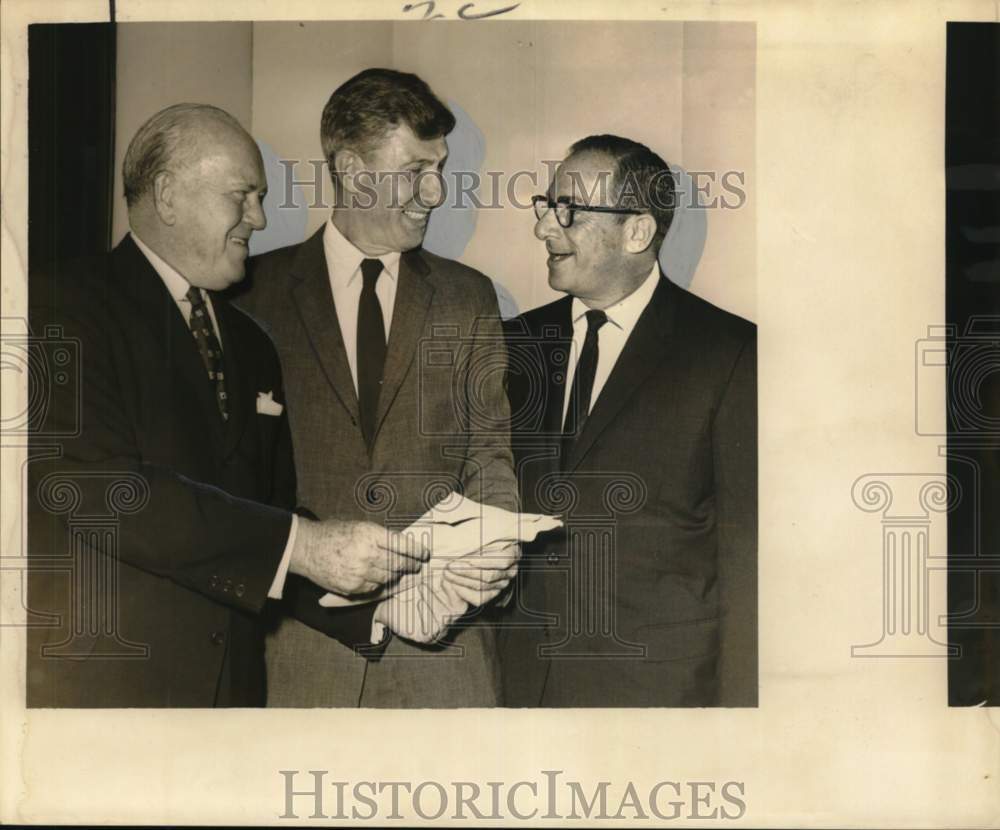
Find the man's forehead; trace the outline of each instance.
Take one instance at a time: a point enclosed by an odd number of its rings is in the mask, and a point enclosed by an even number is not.
[[[400,124],[387,132],[378,148],[383,151],[383,155],[402,164],[420,160],[438,162],[447,156],[448,150],[445,138],[441,136],[429,139],[420,139],[407,124]]]
[[[582,153],[569,156],[558,166],[552,188],[554,196],[570,198],[572,201],[585,204],[601,202],[609,194],[612,181],[614,163],[610,158],[602,154],[590,153]]]
[[[266,178],[262,159],[256,144],[244,137],[233,137],[227,142],[219,142],[204,148],[198,166],[204,174],[215,176],[235,185],[247,185],[259,189],[266,185]]]

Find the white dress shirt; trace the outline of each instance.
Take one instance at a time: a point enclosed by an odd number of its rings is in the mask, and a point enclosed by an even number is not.
[[[327,269],[338,320],[356,393],[358,389],[357,368],[357,324],[360,298],[363,286],[361,263],[365,258],[380,259],[384,269],[377,279],[375,291],[382,310],[385,334],[388,340],[392,320],[401,252],[391,252],[378,257],[368,257],[343,236],[333,223],[331,216],[326,225],[323,238]]]
[[[651,299],[660,278],[658,265],[654,264],[650,273],[637,289],[614,305],[604,310],[608,320],[598,331],[598,359],[588,414],[593,408],[605,384],[625,346],[639,318]],[[563,425],[568,411],[570,394],[580,352],[583,346],[587,330],[586,312],[590,309],[579,298],[573,297],[571,315],[573,323],[573,338],[567,368],[567,378],[564,395]]]
[[[186,295],[192,284],[143,242],[133,231],[131,235],[133,240],[160,277],[177,306],[186,324],[190,327],[191,304]],[[268,593],[269,598],[278,599],[282,597],[283,588],[290,564],[291,556],[295,541],[299,518],[293,514],[289,534],[277,572]],[[217,338],[224,352],[225,347],[215,314],[210,294],[203,289],[199,289],[206,303]]]

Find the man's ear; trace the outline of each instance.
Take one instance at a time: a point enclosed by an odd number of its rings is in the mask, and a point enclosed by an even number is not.
[[[169,172],[164,171],[157,174],[153,182],[153,204],[160,221],[169,226],[173,226],[176,221],[175,203],[177,182],[175,176]]]
[[[634,216],[630,216],[626,222],[624,237],[625,250],[629,253],[636,254],[644,252],[652,244],[656,234],[657,226],[655,218],[651,214],[645,213]]]
[[[359,153],[352,149],[344,149],[336,152],[334,159],[334,168],[341,183],[345,190],[352,193],[358,193],[361,188],[362,182],[356,180],[359,174],[368,172],[365,163]]]

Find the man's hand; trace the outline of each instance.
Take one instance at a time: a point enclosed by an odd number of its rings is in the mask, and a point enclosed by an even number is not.
[[[469,606],[458,597],[452,587],[442,579],[427,574],[411,587],[384,600],[376,608],[373,619],[385,625],[399,636],[418,643],[431,644],[440,639],[452,623],[467,612]]]
[[[484,547],[478,553],[457,558],[448,563],[444,571],[444,578],[449,587],[460,599],[471,607],[479,607],[495,599],[506,587],[517,572],[517,564],[520,557],[520,546],[516,543],[505,542]]]
[[[325,590],[344,595],[367,594],[396,579],[403,574],[418,571],[431,554],[418,534],[399,534],[370,522],[312,521],[300,519],[289,567],[291,572],[304,577]]]

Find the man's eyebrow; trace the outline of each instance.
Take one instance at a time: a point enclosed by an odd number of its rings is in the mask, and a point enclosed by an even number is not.
[[[233,190],[238,190],[267,191],[267,185],[266,181],[260,184],[244,179],[235,179],[230,181],[230,185]]]

